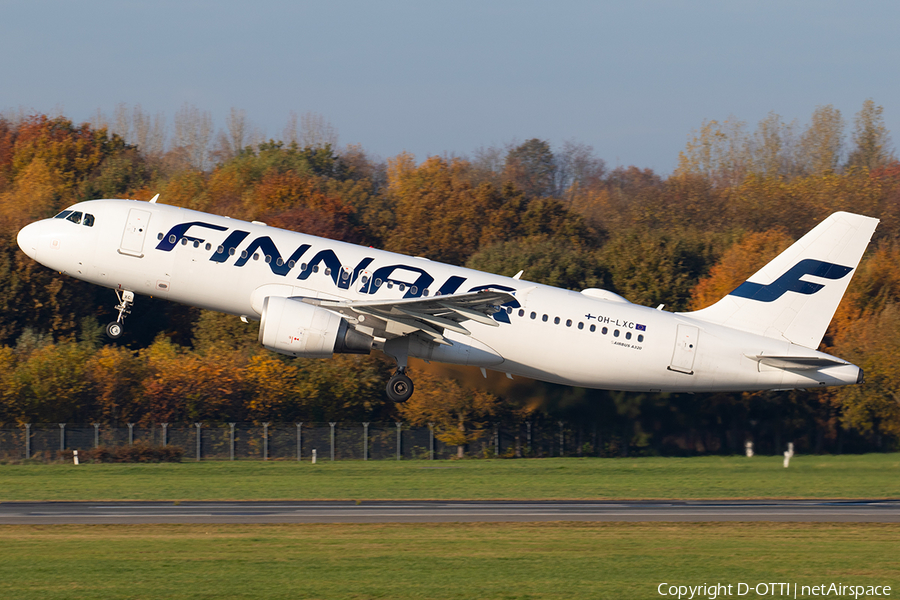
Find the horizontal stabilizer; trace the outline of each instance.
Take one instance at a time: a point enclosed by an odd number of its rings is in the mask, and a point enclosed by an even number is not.
[[[749,358],[767,366],[781,369],[800,370],[817,370],[822,368],[847,365],[847,362],[831,358],[815,356],[804,357],[802,356],[781,356],[759,355],[744,355]]]

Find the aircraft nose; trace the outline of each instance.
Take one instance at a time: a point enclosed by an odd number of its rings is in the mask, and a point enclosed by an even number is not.
[[[32,223],[22,228],[17,235],[17,243],[22,251],[31,258],[37,260],[37,252],[38,242],[40,235],[38,229],[38,223]]]

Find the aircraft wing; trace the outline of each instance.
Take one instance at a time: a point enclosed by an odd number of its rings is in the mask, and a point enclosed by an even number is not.
[[[354,301],[338,301],[306,298],[302,301],[339,313],[345,317],[357,330],[387,339],[417,333],[434,342],[445,345],[452,345],[443,337],[446,330],[470,336],[470,332],[462,323],[472,321],[489,326],[500,326],[491,316],[502,309],[500,305],[515,301],[515,297],[507,292],[487,289],[475,292],[431,297],[390,300]]]

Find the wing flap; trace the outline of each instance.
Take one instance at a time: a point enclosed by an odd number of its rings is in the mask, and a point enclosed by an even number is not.
[[[373,329],[376,336],[388,339],[418,332],[431,341],[445,345],[451,344],[443,336],[444,329],[467,335],[472,333],[461,323],[469,321],[490,326],[499,326],[492,316],[501,310],[501,305],[516,301],[511,293],[487,289],[479,291],[453,295],[390,300],[343,301],[307,298],[302,298],[303,302],[319,306],[343,315],[353,324]]]

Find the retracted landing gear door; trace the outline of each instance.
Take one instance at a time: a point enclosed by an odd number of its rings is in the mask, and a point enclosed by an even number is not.
[[[129,212],[120,246],[119,253],[139,257],[143,257],[143,248],[148,229],[151,212],[140,209],[131,209]]]

